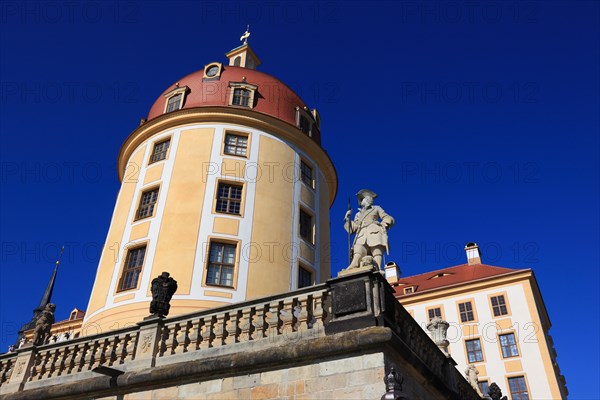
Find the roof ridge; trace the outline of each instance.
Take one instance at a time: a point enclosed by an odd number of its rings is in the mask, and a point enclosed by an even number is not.
[[[491,265],[482,263],[478,264],[469,265],[468,263],[464,263],[458,265],[439,269],[408,276],[406,277],[402,277],[398,279],[399,281],[405,279],[419,277],[425,275],[436,274],[448,270],[463,267],[469,266],[478,267],[483,267],[496,268],[514,271],[520,270],[521,269],[510,268]],[[474,269],[473,273],[476,270]]]

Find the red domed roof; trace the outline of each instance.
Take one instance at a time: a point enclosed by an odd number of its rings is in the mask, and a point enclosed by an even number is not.
[[[185,97],[182,109],[209,106],[229,106],[230,82],[244,82],[258,87],[255,94],[253,111],[269,115],[296,126],[296,107],[304,108],[305,104],[298,95],[280,80],[270,75],[251,69],[233,66],[227,66],[223,65],[220,79],[204,79],[204,69],[195,72],[177,81],[178,87],[183,89],[186,85],[189,89]],[[177,88],[175,83],[159,96],[149,111],[148,120],[152,119],[164,114],[166,100],[165,95]],[[312,137],[319,143],[320,139],[318,134]]]

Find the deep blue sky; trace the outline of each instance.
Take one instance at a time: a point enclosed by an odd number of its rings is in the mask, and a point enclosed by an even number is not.
[[[462,246],[470,240],[480,243],[485,263],[512,268],[534,268],[552,321],[558,359],[573,399],[598,398],[599,233],[599,7],[597,2],[471,2],[307,3],[224,3],[217,1],[170,3],[131,1],[98,3],[4,1],[0,5],[1,250],[0,287],[0,350],[14,340],[18,326],[30,318],[48,280],[60,244],[67,246],[54,294],[59,319],[66,318],[73,307],[85,308],[119,187],[115,166],[120,145],[165,88],[211,61],[225,61],[223,54],[237,45],[247,23],[251,23],[251,44],[264,63],[259,69],[285,81],[321,113],[323,144],[338,168],[339,192],[332,210],[333,273],[344,267],[346,238],[340,223],[350,195],[365,186],[379,193],[378,201],[398,222],[390,233],[393,258],[406,276],[465,262]]]

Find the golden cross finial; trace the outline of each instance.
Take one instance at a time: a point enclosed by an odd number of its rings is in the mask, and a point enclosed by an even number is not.
[[[249,25],[247,25],[247,28],[243,35],[241,36],[240,41],[243,41],[243,44],[247,44],[248,42],[248,37],[250,36]]]

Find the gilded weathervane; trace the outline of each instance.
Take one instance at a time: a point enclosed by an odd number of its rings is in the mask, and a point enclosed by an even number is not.
[[[247,27],[247,28],[243,35],[241,36],[240,41],[244,41],[243,42],[244,45],[248,43],[248,39],[250,35],[249,26],[248,24]]]

